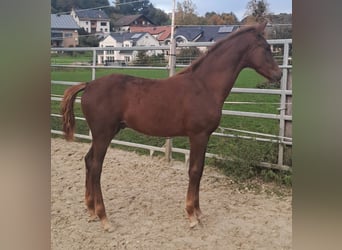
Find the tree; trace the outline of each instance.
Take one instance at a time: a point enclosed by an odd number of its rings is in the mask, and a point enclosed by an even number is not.
[[[116,0],[115,3],[115,12],[120,14],[123,15],[129,15],[142,14],[144,15],[151,20],[154,24],[159,25],[165,25],[170,23],[170,19],[168,15],[163,11],[160,9],[155,8],[152,3],[151,4],[149,0],[144,0],[141,2],[137,2],[137,0]]]
[[[206,20],[206,24],[211,25],[222,25],[233,24],[237,24],[238,22],[238,20],[236,16],[233,12],[227,13],[218,14],[215,12],[207,12],[205,15]]]
[[[266,16],[269,12],[269,5],[266,1],[266,0],[251,0],[247,3],[246,17],[247,15],[247,23],[259,23],[265,20],[266,18]]]
[[[228,13],[223,13],[221,14],[221,18],[223,19],[225,24],[236,24],[238,23],[238,19],[236,15],[232,12]]]
[[[134,63],[136,65],[148,65],[149,61],[149,57],[147,56],[146,51],[139,50]]]
[[[72,8],[84,9],[93,8],[104,6],[109,6],[109,4],[108,0],[51,0],[51,13],[70,12]]]
[[[190,47],[188,48],[182,48],[180,51],[180,52],[177,57],[177,63],[182,64],[189,64],[194,60],[203,54],[201,52],[197,47]]]
[[[178,2],[177,3],[177,7],[175,15],[175,22],[178,26],[179,25],[200,24],[200,20],[202,20],[197,16],[196,11],[196,5],[191,1],[193,0],[184,0],[182,3]]]
[[[116,0],[115,3],[115,5],[117,9],[121,14],[128,15],[141,14],[144,9],[149,7],[150,3],[149,0],[143,0],[139,1],[135,0]]]
[[[86,32],[83,28],[79,30],[79,46],[82,47],[98,47],[99,45],[99,38],[97,38],[94,34],[90,34],[87,32]]]
[[[141,14],[145,15],[148,18],[156,25],[166,25],[171,23],[170,18],[163,10],[159,9],[154,7],[153,4],[149,4],[149,6],[142,11]]]
[[[224,24],[224,20],[221,17],[221,16],[215,13],[216,14],[212,14],[208,15],[207,20],[207,24],[210,25],[220,25]]]

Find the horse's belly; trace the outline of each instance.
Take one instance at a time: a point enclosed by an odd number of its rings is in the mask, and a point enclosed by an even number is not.
[[[135,112],[129,113],[126,115],[125,120],[126,126],[147,135],[164,137],[181,136],[185,135],[185,129],[183,124],[183,120],[181,114],[172,112],[172,113],[166,110],[162,111],[152,110],[142,110],[136,109]]]

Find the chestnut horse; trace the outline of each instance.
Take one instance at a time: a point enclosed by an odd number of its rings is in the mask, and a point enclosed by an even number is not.
[[[199,202],[199,190],[208,139],[212,133],[219,125],[223,103],[229,94],[240,71],[244,68],[249,67],[254,69],[260,74],[272,81],[277,81],[281,79],[282,73],[271,54],[270,46],[263,36],[266,23],[245,27],[233,33],[210,48],[206,54],[197,60],[184,70],[169,78],[156,80],[142,78],[118,74],[113,74],[99,78],[95,80],[70,87],[65,91],[62,104],[63,130],[67,140],[73,140],[75,122],[73,105],[78,92],[84,91],[81,100],[81,106],[92,135],[92,142],[89,152],[85,155],[86,179],[85,202],[90,215],[91,221],[99,217],[105,230],[109,230],[110,226],[107,218],[101,190],[100,179],[103,161],[110,142],[120,129],[127,127],[147,135],[163,137],[185,136],[189,137],[190,146],[189,181],[185,208],[192,228],[198,223],[202,214]]]

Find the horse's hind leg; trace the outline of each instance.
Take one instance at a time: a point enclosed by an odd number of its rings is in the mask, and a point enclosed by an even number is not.
[[[95,213],[94,194],[93,189],[91,184],[90,175],[89,173],[91,172],[93,157],[93,148],[92,145],[90,149],[88,152],[85,157],[86,175],[86,184],[85,199],[85,203],[87,207],[90,217],[89,221],[93,221],[96,220],[97,217]]]
[[[116,132],[112,130],[105,134],[103,130],[101,134],[93,134],[93,138],[91,147],[85,158],[86,170],[86,183],[85,202],[87,206],[88,210],[90,214],[90,220],[94,220],[99,217],[105,230],[108,230],[110,227],[106,214],[103,199],[100,180],[101,176],[103,162],[106,152],[111,140],[114,136]]]

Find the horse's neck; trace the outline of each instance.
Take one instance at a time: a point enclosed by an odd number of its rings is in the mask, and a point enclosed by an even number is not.
[[[223,44],[218,48],[214,51],[208,53],[208,58],[206,58],[199,67],[195,70],[194,75],[204,83],[207,87],[207,89],[212,90],[217,102],[222,104],[227,97],[235,82],[241,70],[245,67],[244,62],[244,56],[248,49],[248,44],[244,42],[240,43],[234,43],[238,45],[227,46]]]

